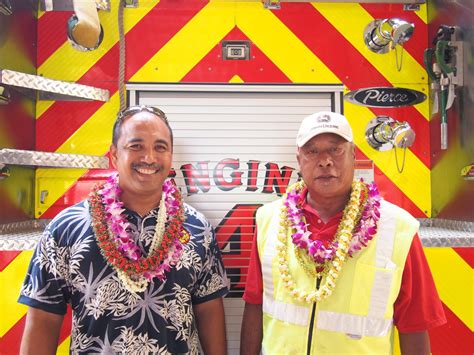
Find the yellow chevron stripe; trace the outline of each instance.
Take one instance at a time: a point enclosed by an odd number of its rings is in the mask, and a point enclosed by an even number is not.
[[[129,81],[144,82],[178,82],[233,28],[235,23],[234,16],[234,5],[229,3],[210,2],[198,13],[133,76]]]
[[[428,24],[428,15],[427,6],[426,4],[422,4],[420,5],[420,9],[419,11],[415,11],[415,14],[426,24]],[[433,7],[434,9],[434,6]]]
[[[463,322],[472,331],[474,331],[474,306],[473,302],[474,296],[474,273],[472,268],[451,248],[426,248],[424,250],[437,287],[438,292],[444,304],[452,310]]]
[[[368,122],[375,116],[367,107],[346,103],[344,107],[344,111],[353,129],[356,145],[365,155],[369,156],[374,162],[404,193],[417,206],[429,217],[431,214],[431,187],[429,183],[430,179],[430,170],[420,159],[408,149],[406,151],[406,159],[403,173],[398,173],[395,158],[395,150],[384,152],[380,152],[375,150],[369,146],[365,139],[365,128]],[[397,149],[399,164],[403,161],[403,151]]]
[[[119,104],[119,98],[118,93],[111,97],[110,101],[105,104],[96,112],[66,141],[58,148],[57,152],[64,153],[69,153],[73,151],[76,154],[98,155],[99,156],[105,155],[109,149],[111,141],[112,129],[116,116],[116,111]],[[37,169],[36,174],[36,191],[47,190],[48,194],[43,205],[39,203],[38,194],[35,199],[35,214],[38,218],[67,191],[87,170],[85,169]],[[91,137],[95,143],[91,144]]]
[[[364,43],[363,34],[365,28],[373,19],[360,4],[326,3],[311,3],[344,37],[394,86],[407,86],[411,83],[417,83],[425,85],[425,92],[428,92],[428,80],[426,71],[407,51],[403,51],[403,62],[402,70],[398,71],[396,67],[396,59],[394,50],[386,54],[376,54],[369,50]],[[414,106],[428,121],[430,119],[429,110],[429,104],[425,100],[425,103]],[[400,46],[397,46],[397,53],[400,57]],[[344,21],[340,21],[343,17]]]
[[[22,251],[0,274],[0,285],[2,285],[2,302],[0,302],[0,313],[2,316],[2,320],[0,323],[0,337],[3,337],[26,313],[27,307],[17,302],[22,284],[26,274],[33,251]]]
[[[236,83],[240,84],[245,82],[239,77],[241,76],[235,75],[229,80],[229,83]]]
[[[63,355],[69,354],[70,342],[70,336],[69,336],[58,346],[56,354],[65,354]]]
[[[113,2],[111,12],[99,11],[99,18],[104,31],[104,38],[102,43],[97,50],[89,52],[80,52],[72,48],[67,40],[38,68],[38,75],[42,75],[48,78],[71,82],[75,82],[80,78],[92,67],[119,41],[118,33],[118,11],[117,2]],[[139,8],[125,9],[124,14],[124,32],[126,33],[138,23],[160,0],[147,0],[140,4]],[[53,101],[38,101],[36,116],[38,118],[55,102]],[[57,31],[64,31],[60,27]]]
[[[325,64],[292,33],[272,12],[264,9],[261,3],[237,3],[237,25],[270,59],[290,80],[296,83],[312,83],[331,84],[339,83],[342,81],[328,69]]]

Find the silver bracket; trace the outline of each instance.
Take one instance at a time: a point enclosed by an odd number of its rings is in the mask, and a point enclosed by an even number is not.
[[[8,85],[19,88],[30,89],[47,92],[64,96],[69,96],[73,99],[82,99],[104,101],[109,101],[109,91],[89,86],[50,79],[45,78],[41,76],[23,73],[5,69],[2,70],[0,70],[0,84]]]
[[[406,11],[419,11],[420,9],[420,4],[404,4],[403,6],[403,10]]]
[[[280,0],[263,0],[263,5],[265,9],[273,10],[277,10],[281,9],[281,5]]]
[[[45,11],[74,11],[73,0],[40,0],[40,10]],[[110,12],[110,0],[96,0],[96,8],[100,10]]]
[[[9,149],[0,149],[0,164],[34,166],[56,168],[74,168],[97,169],[109,169],[109,161],[108,157],[87,155],[56,153]]]

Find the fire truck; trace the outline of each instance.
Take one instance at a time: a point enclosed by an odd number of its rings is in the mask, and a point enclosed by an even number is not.
[[[16,302],[35,246],[48,221],[65,208],[85,199],[92,187],[112,174],[108,156],[112,127],[119,109],[129,105],[154,105],[167,113],[175,138],[171,177],[181,189],[185,201],[200,210],[214,226],[230,284],[230,292],[224,301],[229,354],[238,353],[245,286],[257,208],[284,195],[287,186],[298,179],[295,139],[302,118],[312,113],[325,110],[343,113],[352,124],[357,153],[356,176],[376,183],[383,197],[410,212],[422,224],[419,233],[448,321],[446,325],[430,330],[432,354],[472,354],[474,321],[473,299],[474,181],[474,13],[472,0],[331,0],[321,1],[275,0],[0,0],[0,280],[1,290],[0,353],[18,353],[27,308]],[[57,353],[68,353],[71,327],[69,312],[62,329]]]

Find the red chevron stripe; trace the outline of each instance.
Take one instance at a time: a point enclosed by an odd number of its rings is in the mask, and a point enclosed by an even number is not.
[[[431,350],[433,355],[444,355],[448,354],[465,355],[470,355],[474,354],[474,344],[471,331],[447,306],[443,304],[444,311],[447,319],[447,324],[429,330],[431,345]]]
[[[405,195],[394,182],[389,179],[378,167],[374,165],[374,179],[380,191],[383,198],[390,202],[395,204],[400,207],[404,209],[417,218],[426,218],[427,213],[424,213],[418,206],[413,203],[411,199],[407,198]],[[356,160],[371,160],[357,148],[356,151]]]
[[[66,31],[67,21],[73,12],[66,11],[68,12],[46,12],[38,21],[37,50],[37,67],[41,66],[67,39],[67,33]]]
[[[454,251],[472,268],[474,268],[474,247],[469,247],[465,248],[453,248]]]
[[[0,338],[0,354],[20,354],[20,349],[21,339],[26,320],[26,314],[11,328],[8,331],[4,336]]]
[[[335,75],[351,90],[367,87],[382,86],[392,86],[390,82],[365,58],[356,50],[350,42],[333,27],[325,17],[309,4],[297,3],[282,10],[273,12],[308,48],[314,52]],[[394,112],[393,117],[399,120],[408,121],[418,135],[411,150],[427,167],[430,163],[429,144],[429,125],[426,119],[413,107],[395,109],[383,109],[384,114]],[[383,110],[370,108],[375,115]],[[307,26],[311,23],[318,26]],[[356,69],[351,63],[357,64]],[[327,50],[332,47],[335,50]]]
[[[251,48],[250,50],[251,60],[222,60],[222,53],[221,40],[184,78],[183,82],[219,82],[227,83],[234,75],[238,75],[245,83],[289,83],[290,81],[286,75],[254,44],[251,43]],[[222,40],[249,40],[249,38],[239,29],[235,26]]]
[[[26,321],[26,315],[24,315],[13,327],[9,329],[7,333],[0,339],[0,354],[20,354],[20,348],[21,340]],[[69,306],[67,312],[63,320],[63,323],[58,341],[58,344],[60,344],[71,334],[72,318],[72,314]]]
[[[21,253],[21,251],[0,251],[0,273]]]
[[[420,65],[424,67],[423,57],[425,48],[428,42],[428,27],[414,11],[405,11],[402,4],[394,4],[390,5],[384,4],[360,4],[374,19],[393,18],[399,18],[414,24],[415,28],[412,38],[404,44],[404,48]],[[397,55],[401,55],[399,51]],[[393,53],[389,55],[394,55]]]
[[[132,76],[201,9],[207,4],[198,0],[186,1],[186,5],[181,11],[174,0],[162,0],[133,28],[126,35],[127,50],[126,81]],[[103,102],[66,102],[58,101],[53,104],[40,118],[37,122],[36,141],[36,150],[43,151],[55,151],[89,118],[102,106]],[[111,97],[117,90],[118,60],[119,56],[117,43],[82,77],[77,81],[83,84],[96,86],[109,90]]]

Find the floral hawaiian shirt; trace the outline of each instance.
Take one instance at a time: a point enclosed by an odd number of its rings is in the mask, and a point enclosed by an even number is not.
[[[69,303],[73,312],[70,352],[75,353],[128,353],[132,354],[199,353],[199,342],[192,306],[223,296],[228,292],[226,274],[212,227],[203,215],[185,203],[185,219],[184,226],[191,236],[178,263],[167,273],[165,282],[154,278],[144,292],[131,293],[125,289],[114,270],[108,265],[100,252],[92,229],[88,202],[84,201],[63,211],[54,218],[46,229],[36,248],[18,302],[49,312],[64,315]],[[154,209],[144,218],[129,210],[125,211],[131,227],[131,234],[143,252],[147,252],[153,238],[158,210]]]

